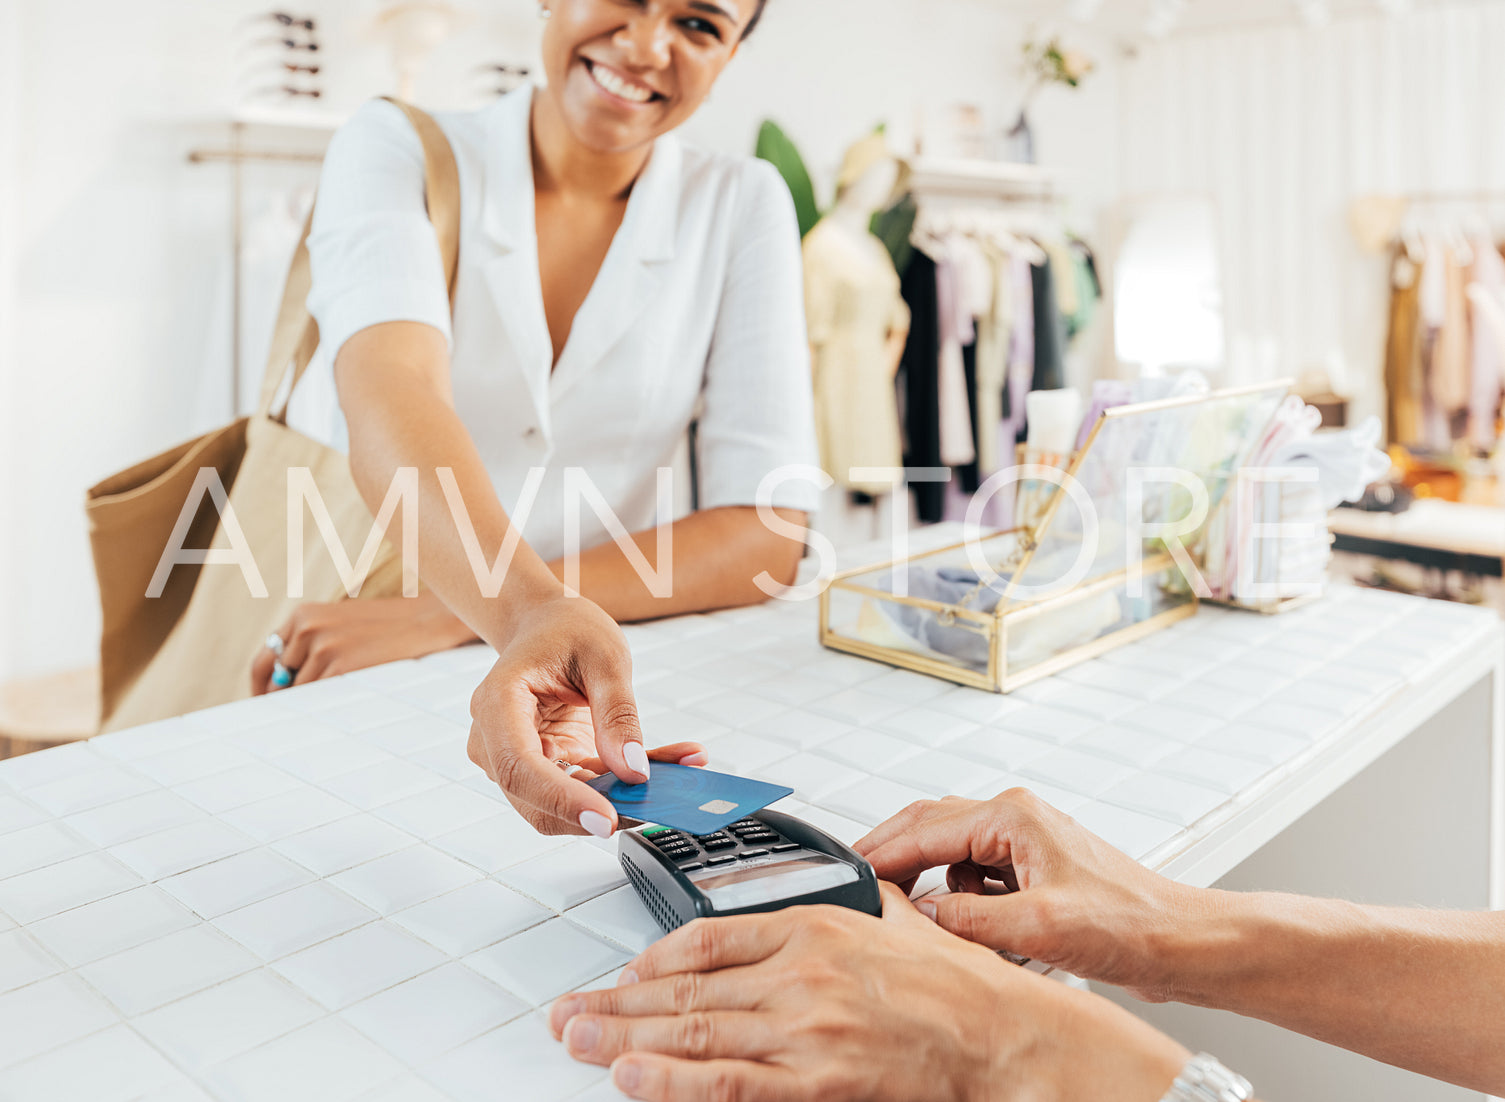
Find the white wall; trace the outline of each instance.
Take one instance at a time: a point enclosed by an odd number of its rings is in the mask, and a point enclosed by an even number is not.
[[[196,145],[224,145],[237,65],[231,45],[242,17],[269,7],[263,0],[133,0],[6,0],[0,39],[15,58],[0,57],[0,255],[22,275],[14,288],[0,288],[0,461],[7,493],[0,530],[0,677],[82,665],[92,660],[97,632],[97,606],[81,505],[87,485],[228,417],[227,176],[223,167],[190,167],[185,154]],[[1019,22],[993,0],[772,0],[767,19],[689,130],[694,140],[720,148],[749,152],[760,119],[776,117],[802,145],[826,197],[844,146],[884,119],[901,135],[912,132],[916,107],[976,101],[1002,125],[1017,105]],[[485,0],[464,34],[441,50],[419,91],[424,104],[453,107],[474,96],[471,70],[481,61],[532,57],[538,28],[533,0]],[[388,90],[385,58],[357,34],[370,0],[311,0],[298,6],[323,20],[328,85],[338,109]],[[1108,112],[1062,94],[1045,98],[1038,113],[1044,156],[1080,168],[1090,191],[1111,188]],[[306,170],[259,168],[248,173],[251,216],[311,174]],[[247,290],[247,349],[260,348],[270,296],[266,278]],[[289,145],[299,135],[284,131],[251,136],[263,146]]]
[[[1350,201],[1370,193],[1490,189],[1505,195],[1505,69],[1498,60],[1505,38],[1505,3],[1482,3],[1440,3],[1396,19],[1371,12],[1315,31],[1297,27],[1197,33],[1146,48],[1123,68],[1121,83],[1122,183],[1126,193],[1191,192],[1211,195],[1220,205],[1229,345],[1270,350],[1264,374],[1291,374],[1333,360],[1343,364],[1360,413],[1382,409],[1382,350],[1388,303],[1385,261],[1361,253],[1347,227]]]

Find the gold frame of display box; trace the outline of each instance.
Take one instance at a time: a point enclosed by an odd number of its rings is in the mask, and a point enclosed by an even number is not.
[[[1211,518],[1226,504],[1239,467],[1259,441],[1291,385],[1281,382],[1116,407],[1104,412],[1066,468],[1066,477],[1084,488],[1106,523],[1088,524],[1081,509],[1062,511],[1071,496],[1062,486],[1050,493],[1038,523],[979,535],[975,542],[995,577],[982,581],[965,542],[836,574],[820,597],[820,641],[826,648],[981,689],[1005,694],[1146,636],[1196,613],[1200,603],[1170,548],[1145,539],[1134,565],[1127,525],[1110,519],[1132,498],[1131,468],[1174,468],[1200,480],[1208,495],[1208,513],[1200,528],[1183,539],[1192,564],[1201,570],[1202,542]],[[899,571],[923,583],[940,575],[923,567],[955,568],[955,587],[976,581],[958,600],[893,592]],[[1078,563],[1087,532],[1095,532],[1098,545],[1084,576],[1066,590],[1039,597],[1021,597],[1021,587],[1047,589],[1066,572],[1056,570],[1063,558]],[[1145,496],[1144,486],[1174,487],[1158,480],[1138,483],[1139,505],[1160,506],[1166,516],[1183,516],[1189,491],[1169,487]],[[998,598],[991,610],[973,604],[986,592]],[[1020,498],[1032,491],[1021,481]]]

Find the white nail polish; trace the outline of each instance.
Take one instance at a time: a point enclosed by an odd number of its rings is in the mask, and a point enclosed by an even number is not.
[[[626,745],[623,750],[623,755],[627,765],[630,769],[645,776],[650,776],[649,760],[645,749],[641,743],[631,742]]]
[[[586,810],[579,815],[580,826],[593,836],[604,839],[609,838],[612,834],[612,822],[604,816],[594,811]]]

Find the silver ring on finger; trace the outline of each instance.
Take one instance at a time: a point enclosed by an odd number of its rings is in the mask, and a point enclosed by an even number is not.
[[[576,774],[583,771],[583,767],[571,763],[564,759],[555,759],[554,763],[564,772],[566,776],[572,777]]]
[[[280,634],[274,632],[267,637],[265,641],[265,648],[271,652],[276,658],[281,659],[283,656],[286,644]]]

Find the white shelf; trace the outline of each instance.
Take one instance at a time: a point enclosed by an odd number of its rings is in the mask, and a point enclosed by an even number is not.
[[[919,157],[909,161],[910,172],[909,189],[918,195],[953,195],[962,196],[995,195],[1013,197],[1036,197],[1052,195],[1057,189],[1061,177],[1055,172],[1035,165],[976,159],[948,159]]]

